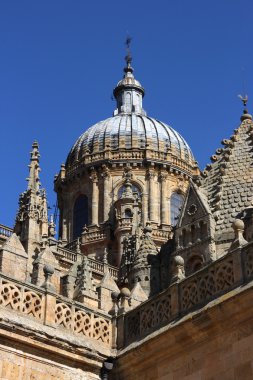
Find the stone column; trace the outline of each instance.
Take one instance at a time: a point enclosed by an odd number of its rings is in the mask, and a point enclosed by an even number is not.
[[[150,221],[154,221],[155,219],[155,206],[154,202],[155,196],[154,181],[155,175],[154,171],[150,171],[149,169],[147,176],[149,183],[149,192],[148,196],[149,200],[149,219]]]
[[[110,207],[109,190],[110,176],[110,172],[107,166],[105,165],[103,165],[103,174],[104,183],[103,206],[103,222],[107,221],[109,217]]]
[[[98,182],[98,178],[97,174],[95,170],[92,170],[90,178],[92,182],[92,224],[94,225],[98,225],[98,209],[99,197]]]
[[[161,172],[159,177],[161,185],[161,224],[167,224],[168,222],[168,206],[166,190],[166,184],[167,174],[163,172]]]
[[[68,240],[67,239],[67,225],[66,208],[66,204],[62,212],[62,234],[61,239],[64,241]]]
[[[146,191],[144,194],[143,192],[142,201],[142,216],[143,226],[145,226],[148,220],[148,194]]]

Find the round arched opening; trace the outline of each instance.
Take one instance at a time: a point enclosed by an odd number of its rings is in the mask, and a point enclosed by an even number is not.
[[[82,195],[79,195],[74,204],[73,213],[73,240],[74,240],[81,236],[82,232],[84,226],[88,224],[88,199],[86,195],[80,194]]]

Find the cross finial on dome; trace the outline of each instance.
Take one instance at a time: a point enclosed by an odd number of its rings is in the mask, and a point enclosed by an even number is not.
[[[131,66],[132,58],[130,46],[132,41],[132,37],[131,37],[128,35],[125,42],[127,55],[126,54],[125,59],[127,64],[127,68],[130,68]]]
[[[131,114],[132,113],[141,114],[145,115],[146,114],[142,107],[142,99],[144,95],[144,89],[141,85],[140,82],[135,79],[133,73],[133,68],[131,67],[132,57],[130,49],[132,38],[128,36],[125,43],[126,47],[127,54],[125,57],[126,65],[124,68],[124,74],[123,79],[119,81],[117,85],[114,89],[113,94],[117,102],[117,108],[114,112],[114,116],[123,113]]]
[[[242,101],[245,108],[246,108],[246,107],[248,100],[248,96],[245,94],[244,96],[240,95],[237,96],[242,100],[240,101]]]

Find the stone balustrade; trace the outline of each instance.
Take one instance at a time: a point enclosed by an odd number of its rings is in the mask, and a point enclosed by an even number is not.
[[[52,292],[31,284],[21,282],[10,278],[0,273],[0,308],[7,308],[23,315],[36,319],[38,322],[46,325],[69,330],[75,334],[97,340],[110,347],[111,343],[112,330],[111,317],[105,313],[99,311],[95,311],[78,302],[70,302],[64,298]]]
[[[69,249],[68,249],[64,247],[59,247],[58,245],[57,249],[57,253],[56,255],[58,259],[64,258],[66,260],[73,262],[73,263],[77,261],[77,253],[74,252]]]
[[[241,285],[245,284],[253,279],[253,243],[249,243],[245,247],[231,252],[181,281],[173,284],[167,289],[156,296],[148,300],[137,307],[118,317],[119,323],[123,328],[125,333],[124,340],[120,345],[125,346],[146,336],[152,332],[185,315],[198,308]]]
[[[106,150],[103,152],[95,152],[91,154],[86,154],[83,159],[83,161],[74,163],[71,167],[67,168],[66,173],[66,178],[71,177],[83,171],[87,165],[92,164],[96,162],[108,160],[112,161],[129,160],[142,160],[144,159],[150,161],[161,161],[170,163],[171,170],[172,169],[178,170],[183,169],[187,173],[192,173],[192,166],[195,166],[195,163],[190,164],[184,160],[179,158],[177,154],[173,154],[173,152],[161,152],[150,149],[143,150],[137,149],[135,150],[127,151],[116,151]]]
[[[89,265],[93,273],[99,274],[99,275],[103,276],[107,271],[107,269],[114,280],[118,280],[118,268],[98,260],[93,259],[88,257],[88,259]],[[59,247],[58,245],[56,254],[57,259],[69,261],[69,262],[74,263],[78,260],[78,255],[80,258],[80,263],[82,254],[77,253],[70,250],[64,247]]]
[[[101,275],[104,275],[106,272],[108,270],[113,279],[117,281],[118,279],[118,268],[102,262],[88,258],[89,265],[92,271],[92,272],[97,273]]]
[[[7,238],[11,236],[13,232],[13,229],[9,227],[5,226],[1,224],[0,225],[0,237],[2,237]]]
[[[128,218],[129,217],[123,217],[119,219],[118,218],[117,224],[117,228],[132,227],[132,223],[133,219],[132,217]]]
[[[160,229],[153,229],[152,232],[152,237],[155,239],[159,239],[166,240],[166,242],[169,238],[171,234],[171,230],[168,231]]]
[[[66,244],[65,248],[69,250],[76,251],[78,247],[78,239],[76,239],[70,242],[71,243]]]
[[[89,231],[85,232],[84,236],[85,242],[85,243],[89,242],[89,243],[93,241],[97,242],[99,240],[103,240],[107,238],[107,234],[106,231],[102,230],[97,230],[99,231]]]

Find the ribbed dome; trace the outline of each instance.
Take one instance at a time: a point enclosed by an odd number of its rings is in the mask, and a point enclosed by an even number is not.
[[[114,112],[114,116],[98,123],[91,127],[84,133],[79,138],[72,148],[68,156],[66,163],[67,168],[75,164],[82,163],[83,159],[89,155],[93,155],[92,159],[88,162],[100,161],[109,157],[107,152],[119,152],[119,155],[115,154],[116,159],[144,158],[147,157],[142,151],[153,152],[153,157],[161,152],[164,158],[159,158],[168,162],[172,159],[172,156],[184,161],[192,167],[197,167],[192,154],[188,145],[179,133],[166,124],[147,116],[142,106],[142,102],[145,92],[140,82],[135,79],[131,65],[131,57],[127,56],[126,59],[127,65],[124,69],[124,74],[123,79],[119,81],[113,92],[118,106]],[[133,150],[133,155],[126,153]],[[165,153],[172,153],[170,157]]]
[[[109,118],[94,125],[81,135],[72,148],[67,159],[66,166],[68,167],[75,163],[80,162],[85,155],[110,150],[120,150],[147,149],[165,153],[171,150],[171,153],[191,164],[194,162],[194,158],[188,145],[181,135],[172,128],[164,123],[153,118],[134,113],[126,114],[122,113],[113,117]]]

